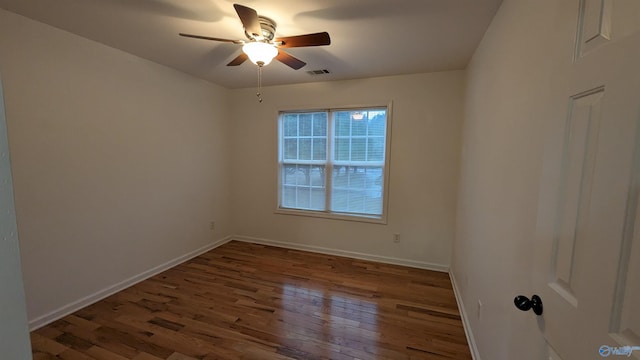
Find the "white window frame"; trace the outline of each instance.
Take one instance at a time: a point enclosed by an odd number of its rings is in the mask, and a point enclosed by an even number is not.
[[[387,224],[389,191],[390,158],[392,119],[392,102],[385,105],[364,105],[324,108],[284,109],[279,111],[277,115],[277,132],[276,136],[277,146],[277,171],[276,214],[312,217],[351,221],[366,222],[370,223]],[[327,210],[323,211],[287,208],[281,207],[282,193],[283,141],[283,114],[291,113],[328,112],[327,137],[327,159],[317,164],[326,166],[325,174],[326,201],[330,201],[332,189],[332,178],[333,168],[335,164],[332,160],[333,154],[333,139],[335,132],[335,123],[332,113],[339,111],[371,110],[371,109],[386,109],[385,149],[383,167],[383,189],[382,212],[380,216],[373,215],[332,212],[327,205]],[[316,160],[303,161],[308,164],[319,162]],[[364,162],[360,165],[369,166],[373,164]],[[358,165],[351,161],[350,166]]]

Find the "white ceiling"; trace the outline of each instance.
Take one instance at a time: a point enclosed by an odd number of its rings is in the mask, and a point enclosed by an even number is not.
[[[233,7],[234,2],[253,8],[261,15],[274,19],[278,24],[276,36],[288,36],[327,31],[331,37],[331,45],[322,47],[290,48],[288,52],[306,62],[306,66],[296,71],[276,61],[263,68],[263,84],[270,85],[361,78],[460,69],[464,69],[502,0],[227,0],[0,0],[0,7],[81,36],[230,88],[255,87],[257,82],[257,67],[248,61],[236,68],[225,65],[242,51],[239,45],[179,37],[180,32],[232,39],[245,39],[241,23]],[[306,70],[328,69],[331,74],[310,76]]]

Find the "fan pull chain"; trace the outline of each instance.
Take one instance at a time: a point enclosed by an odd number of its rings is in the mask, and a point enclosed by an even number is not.
[[[258,98],[258,102],[262,104],[263,100],[261,96],[262,80],[262,66],[258,66],[259,74],[259,83],[258,90],[257,94],[256,94]]]

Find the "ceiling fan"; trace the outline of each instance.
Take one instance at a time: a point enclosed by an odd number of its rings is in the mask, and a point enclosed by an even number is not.
[[[208,40],[233,43],[243,45],[243,52],[226,65],[229,66],[236,66],[240,65],[249,59],[259,67],[269,64],[273,58],[296,70],[302,68],[306,63],[281,49],[286,48],[330,45],[330,35],[326,32],[322,32],[295,36],[283,37],[275,37],[276,27],[276,23],[271,19],[257,14],[256,10],[239,4],[233,4],[234,7],[244,27],[244,32],[247,40],[235,40],[181,33],[178,35],[186,37]]]

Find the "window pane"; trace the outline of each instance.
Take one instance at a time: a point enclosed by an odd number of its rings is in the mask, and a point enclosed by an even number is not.
[[[311,176],[310,178],[311,186],[318,187],[325,187],[325,167],[323,166],[313,166],[311,170]]]
[[[352,136],[365,136],[367,132],[367,122],[366,118],[358,120],[354,119],[351,120],[352,124],[351,123],[352,129]]]
[[[384,158],[384,149],[385,143],[383,137],[369,137],[367,145],[367,161],[382,161]]]
[[[350,142],[349,138],[344,138],[346,139],[336,139],[335,144],[335,159],[341,161],[346,161],[350,160]]]
[[[283,187],[282,196],[282,206],[284,207],[291,208],[295,208],[296,206],[296,188],[291,186],[285,186]]]
[[[283,165],[282,170],[282,181],[284,185],[296,185],[296,180],[297,166],[295,165]]]
[[[297,150],[298,152],[297,139],[295,138],[291,139],[284,139],[284,159],[297,159]]]
[[[370,111],[369,113],[368,136],[384,136],[386,131],[386,111]]]
[[[311,178],[310,170],[311,166],[309,165],[297,165],[296,178],[296,184],[298,185],[302,185],[309,186],[311,183],[310,176]]]
[[[327,144],[326,139],[324,138],[314,138],[313,141],[313,160],[326,160]]]
[[[338,212],[348,212],[348,191],[340,189],[334,188],[332,194],[332,206],[331,211]]]
[[[365,200],[365,209],[364,213],[371,214],[382,214],[382,202],[380,197],[376,197],[372,198],[367,196]]]
[[[366,180],[366,176],[364,168],[352,167],[349,176],[349,188],[352,189],[363,189],[365,188]]]
[[[288,137],[291,136],[297,136],[297,115],[285,115],[284,120],[284,136]]]
[[[297,187],[297,202],[296,207],[304,209],[309,209],[310,207],[310,203],[311,189],[307,187]]]
[[[348,183],[349,177],[348,175],[349,167],[345,166],[334,166],[333,171],[333,175],[332,182],[334,187],[346,188],[348,187]]]
[[[360,138],[362,139],[352,139],[351,146],[351,160],[354,161],[365,161],[366,159],[366,139]]]
[[[312,114],[299,114],[299,136],[311,136],[312,134]]]
[[[375,215],[381,215],[382,211],[383,193],[382,195],[383,183],[383,167],[355,167],[347,166],[345,167],[335,167],[332,176],[333,185],[332,196],[332,203],[331,211]]]
[[[325,189],[323,188],[312,188],[310,208],[314,210],[324,210],[325,208],[325,202],[326,198],[325,193]]]
[[[325,167],[323,166],[296,164],[283,165],[283,180],[281,206],[285,208],[313,210],[324,211],[326,207],[325,204]]]
[[[364,192],[361,190],[351,190],[349,193],[349,203],[348,210],[349,212],[360,213],[364,213],[364,199],[365,201]]]
[[[313,136],[326,136],[327,134],[327,114],[325,113],[317,113],[313,115]]]
[[[299,158],[297,159],[304,160],[311,160],[311,139],[305,139],[303,138],[299,140]]]
[[[336,136],[350,136],[350,122],[349,113],[343,112],[339,112],[335,114],[335,132]]]

